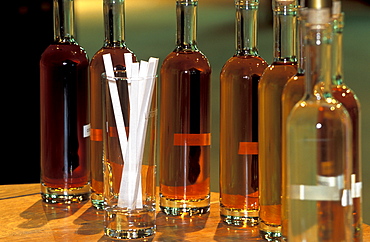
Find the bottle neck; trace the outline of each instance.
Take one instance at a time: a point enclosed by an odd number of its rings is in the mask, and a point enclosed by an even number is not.
[[[105,40],[104,47],[124,47],[126,46],[124,38],[125,14],[124,0],[104,0],[103,7],[104,16],[105,34]]]
[[[196,20],[197,8],[198,0],[179,0],[176,2],[177,26],[177,45],[176,50],[197,50],[196,43]]]
[[[54,0],[54,41],[58,43],[73,43],[75,42],[74,37],[74,5],[73,0]]]
[[[274,62],[297,62],[296,51],[296,30],[297,10],[296,1],[275,0],[273,8],[274,10]]]
[[[304,69],[305,67],[305,58],[306,58],[304,41],[305,33],[305,25],[307,16],[307,8],[303,7],[298,8],[297,27],[298,25],[297,31],[298,41],[297,50],[298,70],[298,74],[304,75],[305,71]]]
[[[332,69],[332,81],[334,85],[340,85],[343,83],[343,79],[342,58],[342,51],[343,29],[344,24],[343,17],[343,13],[340,13],[336,16],[334,16],[333,21],[333,48]]]
[[[257,41],[257,22],[258,4],[259,4],[258,0],[235,0],[236,14],[236,55],[242,56],[245,55],[251,55],[258,56]]]
[[[331,68],[332,46],[332,32],[330,22],[330,11],[329,7],[324,9],[316,10],[309,10],[308,20],[308,24],[306,24],[306,36],[305,41],[307,57],[306,62],[306,92],[309,96],[313,96],[318,100],[332,98],[331,89]],[[319,19],[319,24],[314,22]]]

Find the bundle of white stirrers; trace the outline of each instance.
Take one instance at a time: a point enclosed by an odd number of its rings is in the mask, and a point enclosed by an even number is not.
[[[150,57],[148,61],[142,61],[133,64],[131,52],[124,54],[130,106],[129,111],[129,137],[126,133],[119,94],[114,76],[114,72],[110,54],[103,55],[104,64],[112,103],[114,116],[116,123],[118,137],[124,163],[117,206],[123,208],[134,209],[138,209],[142,208],[142,198],[141,171],[148,120],[155,82],[159,58]]]

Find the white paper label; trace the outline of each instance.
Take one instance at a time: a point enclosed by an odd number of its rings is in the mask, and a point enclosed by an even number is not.
[[[293,199],[300,200],[323,201],[341,201],[342,206],[344,207],[352,204],[352,193],[350,189],[344,189],[344,179],[343,175],[333,177],[335,176],[330,177],[322,176],[318,176],[317,179],[318,185],[290,185],[290,198]]]
[[[351,177],[351,192],[352,198],[357,198],[361,197],[362,191],[362,182],[356,182],[356,174],[352,174]]]
[[[91,125],[89,124],[87,124],[83,126],[83,136],[84,138],[89,137],[90,137],[90,131]]]

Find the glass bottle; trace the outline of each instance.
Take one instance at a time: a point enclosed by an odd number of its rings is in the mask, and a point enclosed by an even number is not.
[[[351,182],[352,160],[352,128],[350,116],[342,104],[335,99],[332,94],[331,76],[332,30],[330,25],[331,17],[331,1],[327,0],[307,1],[308,13],[305,43],[307,48],[306,69],[306,91],[301,101],[296,104],[287,120],[287,168],[288,222],[288,241],[352,241],[353,235],[352,223],[353,219],[352,212]]]
[[[160,206],[165,214],[179,215],[187,213],[191,215],[209,212],[210,200],[210,144],[211,140],[210,133],[210,80],[211,70],[207,57],[197,48],[196,37],[196,22],[197,0],[178,0],[176,4],[177,22],[177,47],[165,59],[160,70],[161,82],[160,96],[161,94],[160,131]]]
[[[361,139],[360,135],[361,125],[361,113],[359,100],[354,92],[344,83],[342,67],[342,45],[344,21],[343,20],[344,15],[341,11],[341,1],[333,1],[333,38],[332,79],[332,90],[334,98],[341,102],[348,112],[352,121],[352,148],[353,162],[351,179],[352,185],[353,211],[354,233],[354,241],[362,241],[362,190],[361,161]]]
[[[258,90],[259,90],[258,97],[259,108],[258,113],[259,125],[258,129],[259,145],[259,184],[260,206],[260,230],[261,236],[267,239],[273,239],[281,236],[281,211],[282,157],[282,141],[281,137],[282,133],[281,127],[282,123],[282,117],[281,102],[283,89],[286,83],[291,77],[297,73],[296,44],[296,31],[297,1],[273,0],[274,20],[274,59],[272,64],[266,68],[260,80]]]
[[[103,159],[104,155],[103,148],[103,134],[102,130],[103,126],[102,121],[102,73],[105,72],[102,55],[110,53],[115,71],[125,70],[124,53],[133,53],[127,47],[125,42],[124,27],[125,13],[124,0],[104,0],[103,5],[105,33],[105,39],[103,47],[94,54],[89,67],[90,71],[90,109],[91,131],[90,141],[91,177],[91,201],[94,207],[101,209],[103,205]],[[133,54],[133,61],[136,61],[136,57]]]
[[[85,50],[78,44],[74,38],[73,12],[74,8],[73,0],[54,0],[54,42],[43,52],[40,62],[40,115],[41,163],[41,193],[43,201],[50,203],[67,203],[83,201],[88,199],[90,195],[88,148],[89,143],[90,127],[88,115],[88,60]]]
[[[282,95],[282,198],[285,199],[286,195],[286,151],[286,123],[288,116],[296,103],[301,100],[304,94],[305,90],[305,60],[306,56],[304,52],[305,50],[304,45],[304,41],[305,33],[304,35],[306,15],[307,13],[307,8],[303,5],[304,1],[301,0],[297,10],[298,13],[297,18],[297,29],[298,43],[297,47],[298,61],[298,69],[297,73],[288,80],[284,87]],[[288,226],[287,221],[288,211],[283,200],[282,203],[282,211],[281,218],[282,224],[281,233],[284,240],[288,235]]]
[[[259,0],[253,0],[245,1],[243,0],[235,0],[236,14],[236,54],[226,62],[221,71],[220,78],[221,89],[220,104],[220,205],[220,214],[223,221],[229,224],[240,226],[255,225],[259,222],[258,179],[258,82],[264,70],[267,66],[267,62],[258,55],[257,44],[257,15]]]

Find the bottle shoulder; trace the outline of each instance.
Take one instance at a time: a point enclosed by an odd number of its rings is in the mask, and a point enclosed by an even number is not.
[[[257,75],[261,76],[264,71],[268,65],[266,61],[262,58],[258,56],[252,56],[250,55],[246,56],[242,56],[234,55],[234,56],[227,60],[227,61],[224,65],[221,71],[221,75],[226,75],[224,76],[233,75]]]
[[[332,88],[332,93],[333,97],[337,99],[339,101],[348,109],[360,109],[360,103],[358,98],[354,91],[349,87],[345,84],[344,83],[340,85],[333,85]]]
[[[210,73],[211,71],[211,67],[207,58],[202,52],[198,51],[172,51],[164,60],[161,69],[163,71],[169,69],[180,70],[178,71],[184,70],[188,70],[194,68],[201,70],[203,72]]]
[[[283,63],[285,64],[279,63],[273,63],[266,68],[261,76],[260,85],[267,85],[270,83],[281,84],[284,86],[289,79],[294,76],[297,72],[297,67],[298,69],[297,63],[293,62],[288,62],[290,63]]]
[[[313,97],[311,98],[307,98],[303,99],[296,104],[292,110],[289,116],[289,120],[295,120],[302,123],[307,123],[313,120],[319,120],[321,123],[326,122],[330,122],[335,119],[345,123],[350,122],[350,117],[348,112],[344,106],[338,101],[334,99],[323,99],[319,100]]]
[[[77,44],[50,44],[45,50],[42,54],[41,57],[40,63],[43,64],[58,64],[66,60],[70,60],[75,62],[79,64],[80,65],[88,65],[88,59],[87,54],[84,48]]]
[[[116,55],[122,55],[126,53],[132,53],[135,57],[136,58],[135,54],[129,49],[126,47],[103,47],[97,51],[94,55],[91,60],[91,62],[96,61],[96,59],[100,58],[105,54],[111,54],[112,57]]]
[[[136,56],[132,51],[125,47],[102,47],[101,49],[96,52],[91,60],[90,65],[90,71],[93,72],[97,71],[99,74],[104,71],[104,65],[102,56],[105,54],[111,54],[111,56],[114,67],[115,67],[122,70],[125,65],[124,56],[125,53],[132,53],[133,57],[133,61],[136,61]]]

